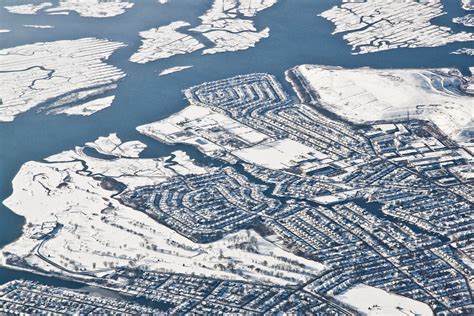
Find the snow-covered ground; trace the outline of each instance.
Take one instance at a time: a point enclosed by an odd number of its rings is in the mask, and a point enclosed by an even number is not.
[[[203,152],[210,152],[216,150],[234,150],[233,144],[216,143],[224,140],[221,136],[214,139],[206,139],[204,138],[214,136],[212,132],[207,130],[218,128],[226,130],[227,135],[232,135],[232,138],[239,138],[249,145],[258,144],[269,137],[257,131],[209,108],[195,105],[190,105],[181,111],[163,120],[144,125],[137,127],[137,130],[141,133],[160,141],[168,143],[184,143],[196,146]],[[184,122],[188,127],[188,133],[182,135],[183,127]]]
[[[206,12],[206,14],[200,17],[204,25],[211,25],[217,21],[221,19],[230,18],[234,18],[238,15],[241,15],[247,18],[254,17],[261,11],[271,7],[277,3],[277,0],[214,0],[212,7]]]
[[[455,51],[451,52],[451,54],[466,54],[472,56],[474,56],[474,49],[472,48],[463,48],[459,49]]]
[[[433,312],[427,304],[408,298],[384,291],[384,290],[362,284],[358,284],[344,293],[336,296],[335,298],[340,301],[351,306],[364,315],[423,315],[421,316],[433,315]]]
[[[453,18],[453,22],[459,24],[461,24],[467,27],[474,27],[474,14],[467,14],[466,16]]]
[[[2,88],[0,92],[0,97],[2,101],[0,105],[0,121],[12,121],[19,114],[37,106],[51,99],[60,97],[65,102],[77,101],[92,92],[97,93],[113,88],[113,84],[126,75],[121,70],[104,62],[116,49],[125,46],[121,43],[93,38],[86,38],[77,40],[66,40],[51,42],[44,42],[4,49],[0,50],[2,58],[2,72],[0,76],[0,84]]]
[[[406,47],[434,47],[456,42],[474,41],[474,34],[465,32],[453,33],[449,27],[439,26],[431,24],[432,19],[444,14],[443,6],[440,0],[424,1],[408,0],[404,1],[392,0],[385,1],[375,0],[359,1],[343,0],[343,4],[336,6],[322,13],[321,16],[335,24],[337,29],[332,33],[346,33],[342,36],[352,47],[355,54],[368,53],[391,49]]]
[[[48,114],[53,114],[57,115],[62,114],[70,116],[75,115],[85,116],[89,116],[111,106],[115,97],[116,96],[108,96],[110,97],[99,98],[76,106],[55,108],[49,111],[48,110]]]
[[[16,14],[35,14],[39,11],[45,9],[45,8],[53,6],[53,4],[49,2],[44,2],[40,4],[30,4],[20,5],[6,6],[4,7],[8,12]]]
[[[52,8],[47,9],[46,12],[52,13],[54,12],[75,11],[80,15],[86,17],[91,17],[100,18],[111,17],[119,15],[125,13],[126,10],[132,8],[134,4],[130,2],[119,0],[110,0],[106,1],[94,0],[61,0],[57,6]]]
[[[178,32],[177,29],[189,26],[189,23],[182,21],[177,21],[168,25],[141,32],[139,33],[142,38],[142,44],[136,53],[130,57],[130,61],[138,63],[145,63],[156,60],[167,58],[179,54],[191,53],[204,47],[204,45],[191,36]]]
[[[159,76],[163,76],[168,75],[173,73],[182,71],[188,69],[192,68],[194,66],[174,66],[176,67],[172,67],[165,69],[159,73]]]
[[[275,284],[292,284],[306,281],[324,268],[321,264],[298,257],[279,248],[252,231],[241,231],[227,236],[221,240],[206,244],[197,244],[155,221],[143,213],[121,204],[113,195],[117,193],[112,180],[123,182],[129,190],[139,186],[156,184],[179,175],[207,173],[209,169],[198,166],[183,152],[174,152],[173,156],[154,159],[130,158],[120,158],[109,160],[98,159],[85,155],[82,146],[73,151],[68,151],[49,157],[43,162],[30,161],[24,164],[13,181],[13,194],[3,202],[9,208],[26,219],[23,234],[19,239],[3,248],[1,254],[4,264],[7,257],[17,256],[23,258],[32,267],[40,268],[46,271],[63,273],[71,277],[76,272],[88,272],[97,277],[117,266],[130,267],[140,266],[154,271],[173,272],[234,279],[250,279]],[[112,146],[122,142],[114,135],[93,142],[105,152],[113,152]],[[120,151],[122,156],[134,157],[137,153],[136,146],[127,146]],[[250,242],[257,251],[243,249],[237,245]],[[39,239],[42,230],[51,237],[45,241]],[[50,229],[58,224],[58,229]]]
[[[29,28],[33,28],[46,29],[54,28],[54,26],[48,25],[33,25],[27,24],[22,26]]]
[[[133,141],[122,143],[122,142],[115,133],[113,133],[106,137],[99,137],[95,142],[89,142],[85,144],[88,147],[93,148],[100,153],[117,157],[121,157],[138,158],[140,153],[146,148],[146,145],[141,142],[137,141]]]
[[[289,139],[274,140],[262,133],[248,126],[234,120],[209,108],[195,105],[190,105],[183,110],[163,120],[137,127],[138,132],[160,141],[173,144],[182,143],[195,146],[202,152],[212,157],[221,157],[224,152],[229,153],[242,160],[250,163],[273,169],[283,169],[291,167],[304,160],[313,159],[324,159],[327,155],[316,153],[314,149]]]
[[[212,6],[201,18],[203,24],[191,29],[191,31],[200,32],[215,45],[203,51],[203,54],[212,54],[222,52],[244,50],[255,46],[260,40],[269,36],[269,28],[265,28],[259,32],[254,25],[254,21],[248,18],[254,17],[257,13],[274,5],[278,1],[274,0],[262,0],[258,1],[244,0],[215,0]],[[245,19],[237,17],[241,14]]]
[[[466,10],[474,10],[474,1],[472,0],[461,0],[463,9]]]
[[[317,93],[322,106],[335,113],[355,122],[367,122],[379,120],[400,119],[409,117],[430,120],[434,123],[446,134],[452,137],[462,138],[463,131],[473,129],[473,97],[463,92],[460,85],[466,85],[466,81],[457,69],[399,69],[381,70],[365,68],[347,69],[336,67],[313,65],[301,65],[293,69],[308,82],[308,89]]]
[[[473,67],[469,67],[469,69],[472,77],[468,78],[468,82],[469,81],[466,87],[466,91],[467,91],[472,95],[474,95],[474,65]]]
[[[32,4],[9,6],[4,6],[10,13],[21,14],[37,14],[40,10],[50,14],[66,14],[73,10],[80,15],[86,17],[104,18],[116,16],[125,13],[126,10],[132,8],[134,4],[130,2],[119,0],[110,0],[106,1],[96,0],[60,0],[56,6],[49,2],[45,2],[37,5],[36,4]]]
[[[202,34],[216,45],[215,46],[208,48],[203,51],[203,54],[213,54],[222,52],[226,52],[244,50],[255,46],[261,39],[269,37],[270,28],[266,28],[259,32],[258,33],[252,24],[249,29],[245,20],[229,20],[229,24],[237,24],[239,32],[235,33],[224,30],[219,30],[206,32]],[[198,32],[201,28],[192,29]],[[225,30],[229,26],[224,26]]]
[[[322,159],[325,155],[321,153],[315,154],[315,150],[312,148],[295,141],[288,139],[283,139],[265,143],[232,152],[234,155],[247,162],[272,169],[282,169],[289,168],[296,165],[300,162],[305,160],[318,158]]]
[[[246,17],[253,17],[257,15],[257,13],[270,7],[276,4],[278,0],[242,0],[238,1],[238,7],[230,10],[231,14],[235,12],[241,14]],[[232,1],[227,1],[228,3],[232,3]],[[235,4],[237,1],[234,0]]]
[[[138,50],[130,59],[132,62],[143,63],[171,57],[178,54],[184,54],[189,53],[206,48],[201,52],[204,54],[244,50],[255,46],[261,39],[269,37],[269,28],[264,28],[261,30],[257,30],[252,19],[257,13],[274,5],[278,0],[261,0],[257,1],[247,0],[214,0],[212,7],[201,17],[201,24],[193,28],[187,28],[191,24],[181,21],[177,21],[165,26],[154,28],[141,32],[142,44]],[[183,27],[185,30],[201,34],[215,45],[207,47],[191,35],[182,33],[176,30]]]
[[[60,11],[58,12],[50,12],[49,15],[69,15],[70,11]]]
[[[292,167],[302,161],[310,159],[323,159],[328,157],[322,153],[317,152],[312,148],[289,139],[273,140],[268,136],[223,114],[217,112],[209,108],[196,105],[190,105],[183,110],[163,120],[140,126],[136,129],[141,133],[160,141],[172,144],[182,143],[194,146],[207,155],[221,157],[224,152],[229,153],[244,161],[271,169],[284,169]]]

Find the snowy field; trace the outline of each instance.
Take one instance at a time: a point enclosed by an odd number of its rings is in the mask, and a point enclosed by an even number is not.
[[[417,315],[426,316],[433,315],[433,313],[429,306],[425,304],[399,295],[393,294],[377,288],[368,286],[363,284],[359,284],[350,289],[346,292],[335,297],[338,300],[351,306],[364,315]]]
[[[190,53],[200,49],[204,47],[204,45],[191,36],[179,32],[178,29],[189,26],[189,23],[182,21],[177,21],[168,25],[144,31],[139,34],[142,38],[142,44],[136,53],[130,57],[130,61],[138,63],[146,63],[148,62],[171,57],[175,55]]]
[[[435,47],[457,42],[474,41],[474,34],[466,32],[455,33],[449,27],[433,25],[430,20],[445,14],[441,0],[424,1],[408,0],[404,1],[392,0],[387,1],[373,0],[361,1],[343,0],[343,4],[335,6],[319,15],[334,23],[336,27],[333,34],[344,33],[343,37],[352,47],[355,55],[399,48]]]
[[[125,13],[127,9],[133,8],[134,3],[118,0],[110,0],[106,1],[96,0],[60,0],[56,6],[49,2],[45,2],[40,4],[32,4],[9,6],[4,6],[10,13],[21,14],[36,14],[39,12],[45,12],[52,15],[57,14],[68,14],[72,11],[77,13],[81,16],[85,17],[104,18],[116,16]]]
[[[178,72],[184,71],[184,70],[192,68],[194,66],[174,66],[176,67],[172,67],[162,70],[159,74],[159,76],[163,76]]]
[[[0,121],[12,121],[18,115],[55,98],[61,98],[49,106],[50,108],[64,105],[113,89],[116,82],[125,76],[121,70],[105,62],[114,51],[125,45],[121,43],[93,38],[85,38],[77,40],[67,40],[39,43],[14,47],[0,50],[2,57],[2,73],[0,73],[0,84],[2,88],[0,92],[0,97],[2,101],[0,105]],[[95,103],[84,107],[97,107]],[[69,110],[69,114],[74,113]]]
[[[335,67],[312,65],[302,65],[294,68],[295,72],[307,82],[307,89],[311,90],[319,96],[319,101],[323,107],[349,120],[360,123],[382,120],[414,118],[430,120],[438,126],[443,132],[452,137],[462,139],[464,131],[473,129],[473,97],[464,93],[470,78],[463,78],[459,71],[455,69],[402,69],[381,70],[365,68],[349,69]]]
[[[142,39],[142,44],[136,53],[129,60],[133,62],[145,63],[174,56],[174,55],[191,53],[198,50],[202,50],[202,54],[211,54],[234,51],[245,50],[255,46],[259,41],[270,36],[270,31],[268,27],[258,31],[252,19],[259,12],[276,4],[278,0],[261,0],[257,1],[245,0],[214,0],[211,8],[200,18],[202,22],[195,27],[189,28],[190,24],[183,21],[175,21],[168,25],[139,32]],[[199,33],[206,37],[214,46],[209,47],[197,40],[191,33]],[[177,31],[182,28],[182,32]]]
[[[289,139],[275,140],[264,134],[248,126],[234,120],[209,108],[195,105],[190,105],[180,112],[160,121],[137,127],[138,132],[160,141],[172,144],[181,143],[195,146],[202,152],[212,157],[218,157],[227,152],[246,162],[273,169],[285,169],[296,165],[302,161],[310,159],[323,159],[327,156],[305,145]]]

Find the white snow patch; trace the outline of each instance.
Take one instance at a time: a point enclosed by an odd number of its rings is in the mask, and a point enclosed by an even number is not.
[[[53,5],[53,4],[49,2],[45,2],[37,5],[33,4],[18,5],[12,6],[6,6],[4,7],[8,12],[16,14],[25,14],[23,15],[35,14],[39,11],[48,7],[54,6]]]
[[[290,139],[284,139],[271,142],[268,142],[258,145],[233,152],[236,156],[245,161],[271,169],[285,169],[293,166],[304,160],[319,158],[324,158],[321,153],[316,154],[314,149]]]
[[[121,43],[91,38],[86,38],[77,40],[66,40],[25,45],[0,50],[0,54],[2,61],[2,73],[0,73],[0,97],[2,101],[0,105],[0,121],[12,121],[17,115],[41,104],[53,98],[60,97],[68,102],[77,101],[80,94],[85,95],[93,91],[103,90],[125,76],[121,70],[104,62],[117,49],[125,45]]]
[[[191,105],[181,111],[163,120],[140,126],[136,129],[141,133],[160,141],[172,144],[180,143],[189,144],[196,147],[206,155],[219,157],[223,160],[222,152],[229,153],[242,160],[268,168],[275,169],[284,169],[294,166],[302,161],[310,159],[323,159],[328,158],[325,154],[318,152],[312,148],[289,139],[275,140],[264,134],[225,115],[206,107]]]
[[[145,63],[156,60],[168,58],[175,55],[190,53],[204,47],[200,42],[191,36],[178,32],[177,29],[187,26],[189,26],[189,23],[182,21],[177,21],[168,25],[157,28],[153,28],[139,33],[142,38],[142,44],[136,53],[135,53],[130,57],[130,61],[138,63]]]
[[[244,50],[255,46],[261,39],[269,37],[269,28],[264,28],[258,32],[254,25],[254,21],[250,19],[259,12],[274,5],[278,0],[214,0],[212,7],[201,17],[202,23],[194,28],[189,28],[188,31],[200,33],[211,41],[214,45],[203,50],[202,54],[211,54],[224,52]],[[140,36],[143,38],[142,45],[139,49],[129,60],[134,62],[142,63],[170,57],[179,54],[191,53],[206,46],[190,35],[183,34],[176,31],[179,28],[191,26],[190,24],[182,21],[177,21],[168,25],[140,32]],[[244,17],[239,19],[238,15]]]
[[[129,2],[120,0],[109,0],[105,1],[97,0],[60,0],[58,6],[45,10],[51,14],[62,13],[66,11],[73,11],[77,12],[81,16],[86,17],[103,18],[112,17],[123,14],[127,10],[133,7],[134,3]]]
[[[474,27],[474,14],[467,14],[467,15],[460,17],[456,17],[452,19],[453,23],[455,23],[463,25],[467,27]]]
[[[249,48],[254,47],[261,39],[269,37],[270,28],[266,28],[259,32],[251,31],[245,29],[241,29],[240,33],[235,33],[224,31],[213,31],[202,34],[212,42],[215,43],[215,46],[204,50],[202,54],[213,54],[223,52],[245,50]]]
[[[102,110],[111,106],[116,96],[110,96],[108,97],[100,98],[78,105],[70,107],[54,109],[48,112],[48,113],[57,115],[62,114],[70,116],[74,115],[85,116],[89,116],[94,114]]]
[[[89,142],[85,144],[86,146],[94,149],[103,154],[110,155],[118,157],[123,157],[138,158],[140,153],[148,146],[139,141],[132,141],[124,143],[119,139],[115,132],[106,137],[99,137],[95,142]]]
[[[433,315],[433,312],[427,304],[408,298],[398,295],[390,293],[384,290],[362,284],[358,284],[342,294],[335,296],[336,299],[351,306],[364,315]]]
[[[55,28],[53,27],[55,26],[47,25],[34,25],[26,24],[28,25],[23,25],[24,27],[31,28],[47,29]]]
[[[203,51],[203,54],[212,54],[222,52],[245,50],[256,45],[262,39],[268,37],[270,29],[266,28],[260,31],[255,28],[253,20],[247,19],[243,19],[236,17],[240,14],[248,18],[253,17],[260,11],[268,8],[274,5],[278,1],[274,0],[263,0],[259,1],[243,0],[215,0],[212,6],[204,15],[200,17],[202,24],[189,30],[201,33],[215,45]]]
[[[172,67],[162,70],[159,74],[159,76],[163,76],[177,72],[178,72],[194,67],[192,66],[174,66],[176,67]]]
[[[470,56],[474,56],[474,48],[461,48],[455,51],[451,52],[451,54],[465,54]]]
[[[319,95],[322,106],[335,113],[355,122],[368,122],[373,121],[406,118],[408,114],[412,118],[416,118],[430,120],[438,126],[443,132],[452,137],[458,136],[463,130],[471,128],[473,117],[473,97],[460,92],[452,87],[464,85],[466,81],[457,69],[401,69],[379,70],[366,68],[352,69],[313,65],[302,65],[294,68],[308,83],[309,89],[313,90]]]
[[[472,0],[461,0],[462,4],[462,8],[465,10],[474,10],[474,1]]]
[[[50,12],[49,15],[69,15],[70,12],[68,11],[63,11],[59,12]]]
[[[322,13],[322,17],[332,22],[336,25],[334,33],[346,33],[343,37],[352,47],[355,54],[369,53],[398,48],[434,47],[456,42],[474,41],[474,34],[466,32],[453,33],[449,27],[439,26],[431,24],[431,19],[445,14],[442,3],[438,0],[425,1],[409,0],[402,1],[396,0],[389,0],[385,1],[375,0],[358,1],[344,0],[342,4],[334,7]]]
[[[243,147],[245,148],[259,143],[269,138],[269,137],[222,114],[202,106],[191,105],[179,112],[163,120],[137,127],[137,130],[143,134],[163,142],[174,144],[177,143],[183,143],[195,146],[204,153],[211,156],[223,151],[232,152]],[[240,145],[235,145],[235,143],[225,142],[229,139],[240,140]]]

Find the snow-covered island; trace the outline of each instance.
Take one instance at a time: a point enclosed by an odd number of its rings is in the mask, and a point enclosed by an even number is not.
[[[54,26],[48,25],[35,25],[27,24],[22,26],[29,28],[45,29],[49,29],[54,28]]]
[[[32,15],[35,14],[41,10],[53,6],[53,4],[49,2],[44,2],[40,4],[30,4],[20,5],[6,6],[4,7],[8,12],[16,14]]]
[[[75,115],[84,116],[89,116],[94,114],[98,112],[111,106],[116,96],[110,96],[108,97],[100,98],[77,105],[63,106],[55,108],[54,107],[46,113],[50,114],[59,115],[61,114],[69,116]]]
[[[51,8],[47,9],[46,12],[51,13],[73,11],[77,12],[80,16],[88,17],[103,18],[112,17],[123,14],[129,9],[133,7],[134,3],[120,0],[105,1],[95,0],[61,0],[58,6]]]
[[[59,98],[49,108],[64,106],[115,88],[115,83],[126,75],[121,70],[105,62],[112,53],[125,44],[93,38],[85,38],[77,40],[67,40],[26,45],[0,50],[2,58],[2,73],[0,73],[0,84],[2,88],[0,92],[0,97],[2,101],[0,105],[0,121],[12,121],[17,115],[40,105],[52,99]]]
[[[382,120],[405,119],[409,117],[433,121],[448,136],[460,139],[472,132],[474,119],[473,104],[473,96],[468,94],[470,78],[464,78],[457,69],[398,69],[382,70],[366,68],[346,69],[339,67],[312,65],[302,65],[289,70],[296,80],[290,80],[295,85],[301,99],[321,106],[351,121],[358,123],[364,123]]]
[[[96,0],[59,0],[57,6],[49,2],[45,2],[37,5],[33,4],[6,6],[5,7],[10,13],[21,14],[36,14],[41,11],[52,15],[61,14],[67,14],[72,11],[73,11],[84,17],[88,17],[101,18],[112,17],[123,14],[129,9],[133,7],[134,3],[120,0],[110,0],[106,1]]]
[[[99,153],[111,156],[122,158],[122,157],[129,158],[139,158],[140,153],[146,148],[146,145],[139,141],[131,141],[123,143],[116,133],[113,133],[106,137],[100,137],[93,142],[86,142],[85,147],[93,148]]]
[[[146,63],[150,61],[167,58],[179,54],[191,53],[204,47],[205,46],[193,37],[179,32],[178,29],[191,25],[189,23],[182,21],[177,21],[168,25],[141,32],[139,33],[142,38],[142,44],[137,52],[130,57],[130,61],[138,63]]]
[[[472,0],[461,0],[462,4],[462,8],[465,10],[474,10],[474,1]]]
[[[451,54],[457,54],[455,55],[464,54],[471,56],[474,56],[474,49],[472,48],[461,48],[455,51],[451,52]]]
[[[172,67],[162,70],[159,74],[159,76],[163,76],[178,72],[184,71],[184,70],[192,68],[194,66],[188,65],[190,66],[178,66]]]
[[[257,13],[274,5],[278,0],[262,0],[258,1],[244,0],[214,0],[212,7],[201,18],[201,24],[189,29],[190,24],[183,21],[177,21],[168,25],[139,32],[142,39],[142,44],[136,53],[131,56],[130,61],[140,63],[144,63],[170,57],[179,54],[190,53],[205,48],[201,53],[206,54],[244,50],[255,46],[261,39],[269,37],[269,28],[257,30],[252,19]],[[213,43],[213,47],[208,47],[193,36],[193,32],[201,34]],[[180,27],[184,32],[179,32]]]
[[[205,15],[201,16],[202,24],[189,30],[201,33],[215,45],[204,50],[202,54],[212,54],[222,52],[244,50],[255,46],[261,39],[269,37],[270,30],[268,27],[258,31],[254,25],[254,21],[248,18],[254,17],[257,13],[274,5],[278,1],[274,0],[263,0],[259,1],[243,0],[238,1],[232,0],[215,0],[211,8],[207,11]]]
[[[474,41],[474,34],[465,32],[455,33],[448,27],[433,25],[431,19],[445,14],[441,0],[425,1],[417,1],[413,0],[401,1],[394,0],[384,1],[375,0],[357,1],[343,0],[343,4],[334,7],[320,14],[324,18],[334,23],[336,28],[332,34],[344,33],[343,37],[352,47],[355,54],[369,53],[398,48],[435,47],[457,42]]]
[[[456,23],[461,24],[467,27],[474,27],[474,14],[467,14],[466,16],[453,18],[453,22]]]

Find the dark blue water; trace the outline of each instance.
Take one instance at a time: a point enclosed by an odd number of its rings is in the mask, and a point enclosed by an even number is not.
[[[186,106],[181,90],[187,87],[204,82],[252,72],[266,72],[274,74],[290,93],[290,87],[284,80],[283,71],[296,65],[307,63],[353,67],[367,66],[377,68],[444,67],[456,67],[467,73],[468,66],[472,64],[472,57],[465,55],[449,55],[454,50],[472,45],[459,43],[437,48],[401,49],[365,55],[351,55],[351,49],[342,39],[342,35],[331,36],[334,25],[316,15],[340,2],[333,0],[280,0],[277,5],[260,13],[256,19],[257,28],[271,27],[271,36],[249,50],[211,55],[202,55],[198,52],[192,54],[176,56],[143,65],[131,63],[127,60],[138,48],[141,42],[138,32],[181,20],[197,25],[198,19],[211,5],[212,0],[171,0],[167,5],[159,5],[156,0],[139,0],[132,9],[117,17],[101,19],[81,17],[72,12],[69,16],[31,15],[13,15],[0,8],[0,28],[11,29],[10,33],[0,34],[0,47],[4,48],[44,41],[49,41],[95,37],[124,42],[128,46],[117,51],[108,62],[124,70],[127,75],[113,92],[116,96],[113,106],[90,117],[48,116],[33,110],[21,115],[13,123],[0,123],[0,202],[11,194],[11,181],[23,163],[30,160],[37,160],[114,132],[124,140],[141,140],[151,146],[145,151],[146,156],[164,156],[181,147],[165,145],[150,141],[135,131],[136,126],[164,118]],[[0,204],[0,247],[19,238],[24,220]],[[448,14],[435,19],[435,23],[452,27],[456,31],[471,31],[465,27],[451,23],[451,18],[465,14],[459,7],[459,1],[446,0],[445,5]],[[30,278],[32,274],[0,269],[0,284],[19,277]],[[192,69],[162,77],[157,76],[159,71],[177,65],[194,65]],[[55,29],[39,29],[23,28],[22,24],[43,24],[54,25]],[[206,158],[186,146],[186,150],[206,164]],[[4,1],[0,4],[28,3],[28,1]]]

